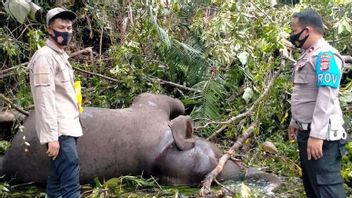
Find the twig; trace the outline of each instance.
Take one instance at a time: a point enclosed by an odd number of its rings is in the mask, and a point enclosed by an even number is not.
[[[130,4],[129,6],[129,15],[130,21],[132,26],[134,26],[133,12]]]
[[[249,2],[254,6],[268,18],[270,22],[274,23],[274,22],[270,16],[259,7],[254,3],[253,2]]]
[[[9,99],[2,94],[0,94],[0,98],[5,101],[5,102],[9,104],[13,107],[18,111],[23,114],[27,116],[29,115],[29,112],[28,112],[17,106]]]
[[[210,125],[213,124],[223,125],[221,128],[216,131],[210,136],[206,139],[210,140],[217,135],[225,129],[226,129],[228,125],[241,119],[252,114],[257,107],[268,94],[274,82],[274,81],[281,73],[285,64],[285,59],[281,57],[281,61],[279,70],[275,72],[273,76],[267,86],[263,92],[259,97],[247,111],[231,118],[228,120],[221,122],[210,122],[205,124],[204,126],[196,127],[195,130],[199,130],[205,128]]]
[[[216,179],[214,179],[215,183],[228,191],[233,194],[235,194],[235,192],[226,186],[222,184]]]
[[[12,71],[19,68],[19,67],[23,67],[27,65],[28,65],[29,62],[25,62],[23,63],[22,63],[18,65],[11,67],[7,69],[2,70],[1,69],[0,74],[4,74],[8,72]]]
[[[4,74],[0,74],[0,79],[2,79],[15,74],[14,72],[8,72]]]
[[[170,85],[174,87],[179,88],[179,89],[188,91],[201,93],[203,91],[192,88],[187,87],[173,82],[160,79],[156,78],[152,78],[152,80],[158,81],[162,84],[165,84]]]
[[[127,34],[128,20],[129,18],[128,17],[124,17],[124,18],[121,24],[121,32],[120,30],[121,34],[120,39],[120,44],[123,44],[125,40]]]
[[[13,189],[21,187],[28,186],[36,183],[34,182],[28,182],[26,183],[19,184],[15,185],[9,187],[12,189]]]
[[[0,70],[0,79],[1,79],[14,74],[16,74],[12,72],[12,71],[17,69],[21,67],[25,67],[30,62],[25,62],[18,65],[2,70]],[[74,57],[87,52],[90,52],[91,58],[91,62],[93,62],[93,57],[92,52],[93,54],[92,47],[88,47],[88,48],[83,49],[76,52],[74,52],[70,54],[70,58]]]
[[[92,75],[100,77],[107,80],[115,82],[120,82],[116,79],[111,77],[96,73],[85,70],[75,67],[73,67],[73,69],[79,72]]]
[[[298,62],[297,61],[291,57],[289,56],[285,56],[283,57],[290,61],[294,63]]]
[[[89,52],[91,55],[93,51],[92,52],[92,47],[88,47],[86,48],[85,48],[81,50],[74,52],[69,55],[70,58],[77,56],[81,54]]]
[[[227,152],[227,153],[222,156],[219,160],[218,164],[205,178],[202,182],[203,184],[202,188],[200,190],[200,196],[205,197],[211,193],[211,185],[213,181],[221,172],[226,162],[235,154],[236,150],[240,148],[247,139],[252,135],[254,130],[258,123],[259,122],[255,122],[251,124],[251,125],[245,132],[242,136],[240,136],[237,140]]]
[[[92,39],[93,37],[93,32],[91,24],[91,21],[89,17],[87,16],[89,15],[86,15],[87,23],[90,33],[89,34],[89,38]]]
[[[102,47],[103,33],[104,28],[102,26],[101,29],[100,39],[99,52],[99,57],[100,63],[101,65],[102,51]]]

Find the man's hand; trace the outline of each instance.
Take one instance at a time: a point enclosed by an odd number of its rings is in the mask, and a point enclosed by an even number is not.
[[[58,141],[51,141],[53,142],[49,142],[48,145],[48,149],[46,153],[47,153],[48,157],[51,157],[54,161],[59,153],[59,150],[60,146]]]
[[[289,50],[297,50],[297,49],[291,42],[286,39],[281,39],[281,41],[285,48]]]
[[[296,140],[297,138],[297,129],[295,127],[289,126],[288,129],[288,136],[289,140]]]
[[[315,160],[317,160],[323,156],[323,149],[322,151],[323,142],[324,140],[312,137],[310,137],[308,138],[307,147],[307,154],[308,160],[311,160],[312,156]]]

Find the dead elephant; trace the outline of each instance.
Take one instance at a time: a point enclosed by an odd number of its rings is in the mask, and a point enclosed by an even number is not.
[[[81,182],[90,182],[96,177],[105,179],[125,175],[152,175],[158,179],[161,184],[181,184],[198,185],[210,171],[216,166],[221,153],[215,145],[206,140],[192,134],[192,119],[188,116],[183,116],[185,110],[184,106],[179,100],[163,95],[157,95],[145,93],[137,97],[129,108],[121,109],[87,108],[81,116],[81,120],[84,132],[84,136],[78,139],[78,148],[81,166]],[[45,153],[46,147],[39,144],[34,127],[34,112],[24,121],[25,132],[16,134],[12,142],[12,146],[1,160],[2,173],[21,181],[45,182],[47,177],[48,159]],[[224,169],[217,179],[221,180],[232,179],[241,180],[243,170],[238,164],[230,160],[225,165]],[[281,182],[277,177],[268,174],[254,173],[250,176],[265,175],[275,183]],[[26,141],[30,144],[27,152],[24,152],[23,141],[23,133],[26,137]]]

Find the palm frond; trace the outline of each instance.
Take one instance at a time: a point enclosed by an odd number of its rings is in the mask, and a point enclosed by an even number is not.
[[[194,88],[200,89],[204,91],[200,95],[196,96],[198,103],[198,104],[193,110],[191,114],[195,119],[199,118],[204,119],[218,120],[221,116],[221,112],[222,110],[221,105],[222,107],[222,101],[226,92],[225,87],[225,83],[224,79],[220,76],[218,76],[205,81],[203,81],[195,85]]]
[[[171,40],[167,32],[161,27],[159,25],[157,21],[157,17],[154,12],[152,6],[149,6],[150,16],[150,20],[154,27],[158,33],[161,41],[164,43],[167,48],[170,48],[171,46]]]

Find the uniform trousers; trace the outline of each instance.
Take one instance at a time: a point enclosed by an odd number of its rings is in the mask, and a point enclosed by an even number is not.
[[[59,141],[60,147],[58,157],[54,160],[50,159],[49,173],[47,183],[47,192],[48,198],[80,198],[80,193],[79,170],[80,172],[79,163],[79,159],[76,146],[77,144],[77,138],[63,135],[59,137]]]
[[[345,151],[344,144],[346,143],[342,141],[328,141],[324,140],[323,147],[323,157],[317,160],[312,159],[308,161],[307,154],[307,143],[309,136],[310,130],[299,130],[297,136],[297,140],[299,148],[300,159],[301,163],[302,175],[303,183],[307,198],[345,198],[346,194],[343,185],[344,182],[341,175],[341,158]]]

